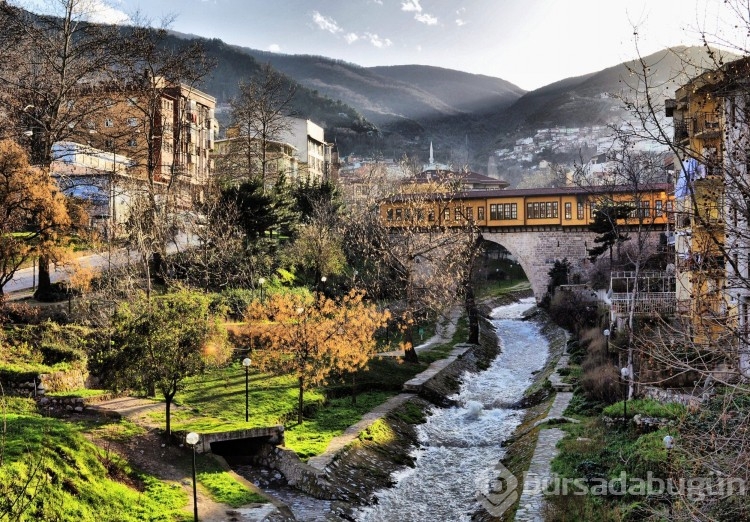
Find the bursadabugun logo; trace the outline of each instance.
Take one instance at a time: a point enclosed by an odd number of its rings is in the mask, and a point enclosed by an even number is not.
[[[516,478],[508,469],[498,462],[492,471],[490,476],[486,478],[480,477],[477,478],[477,499],[484,509],[491,515],[495,517],[499,517],[506,511],[515,504],[519,497],[518,486],[519,484]]]

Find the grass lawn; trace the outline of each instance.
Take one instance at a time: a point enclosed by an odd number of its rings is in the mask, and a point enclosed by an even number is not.
[[[284,424],[286,445],[304,459],[322,453],[332,438],[341,434],[346,428],[360,420],[362,415],[400,392],[404,383],[428,367],[430,363],[447,356],[456,344],[467,340],[468,328],[466,317],[460,317],[453,340],[433,347],[419,354],[420,363],[415,365],[407,364],[395,357],[378,357],[370,361],[368,368],[357,375],[356,380],[358,393],[356,405],[352,405],[350,397],[351,382],[332,379],[325,387],[306,391],[304,395],[305,408],[303,424],[297,424],[296,412],[298,396],[297,381],[292,375],[278,376],[249,371],[249,420],[245,423],[245,371],[239,362],[188,380],[185,389],[176,396],[175,404],[179,406],[172,414],[172,429],[176,431],[195,431],[199,433],[211,433]],[[528,282],[515,280],[500,290],[500,285],[492,290],[498,294],[529,287]],[[164,425],[164,411],[150,413],[152,421]],[[434,326],[425,326],[425,338],[434,331]]]

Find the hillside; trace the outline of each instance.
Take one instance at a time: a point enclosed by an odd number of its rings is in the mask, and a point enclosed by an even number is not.
[[[379,125],[389,125],[403,119],[416,121],[451,116],[457,116],[484,108],[508,106],[523,94],[523,90],[505,80],[434,67],[416,65],[366,68],[353,64],[319,56],[278,54],[243,48],[241,49],[261,62],[268,62],[277,69],[305,86],[358,108],[366,117]]]
[[[637,73],[643,69],[640,63],[634,60],[586,75],[562,80],[527,93],[508,108],[500,108],[489,115],[500,123],[498,133],[511,135],[541,127],[601,125],[616,122],[628,116],[624,111],[621,98],[633,99],[637,89],[642,91],[644,86]],[[674,47],[643,57],[643,62],[650,72],[648,81],[656,102],[660,104],[666,97],[673,96],[676,88],[690,77],[707,68],[715,68],[703,47]]]
[[[216,97],[218,106],[226,105],[232,97],[237,95],[239,82],[249,80],[260,72],[261,64],[247,53],[242,52],[218,39],[202,40],[207,56],[215,65],[211,72],[199,85],[201,89]],[[294,78],[287,76],[289,84],[297,84],[296,94],[292,103],[294,114],[298,117],[311,119],[325,128],[344,136],[352,136],[374,130],[375,126],[371,123],[356,109],[340,100],[325,96],[314,90],[299,84]],[[186,35],[173,34],[163,44],[168,45],[175,45],[187,39]],[[228,124],[228,114],[220,109],[217,114],[223,127]]]

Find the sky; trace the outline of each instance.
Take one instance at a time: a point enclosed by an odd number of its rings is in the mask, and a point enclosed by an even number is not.
[[[532,90],[562,79],[598,71],[625,61],[675,45],[700,45],[700,30],[730,41],[737,41],[733,28],[734,19],[723,0],[74,0],[85,4],[93,20],[120,23],[139,18],[157,25],[169,18],[170,29],[261,50],[291,54],[314,54],[342,60],[364,66],[414,64],[431,65],[502,78],[526,90]],[[41,12],[62,0],[16,0],[14,3]]]

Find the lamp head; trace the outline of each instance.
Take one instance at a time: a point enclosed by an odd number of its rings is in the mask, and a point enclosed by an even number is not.
[[[251,359],[248,357],[247,357],[243,359],[242,364],[245,368],[249,368],[251,365]]]
[[[665,449],[669,450],[673,449],[674,445],[674,440],[672,436],[668,435],[667,435],[663,438],[663,442]]]
[[[191,432],[186,435],[186,436],[185,440],[187,444],[189,444],[193,446],[198,443],[199,439],[199,435],[195,432]]]
[[[630,371],[627,367],[623,367],[620,372],[623,379],[627,379],[630,375]]]

